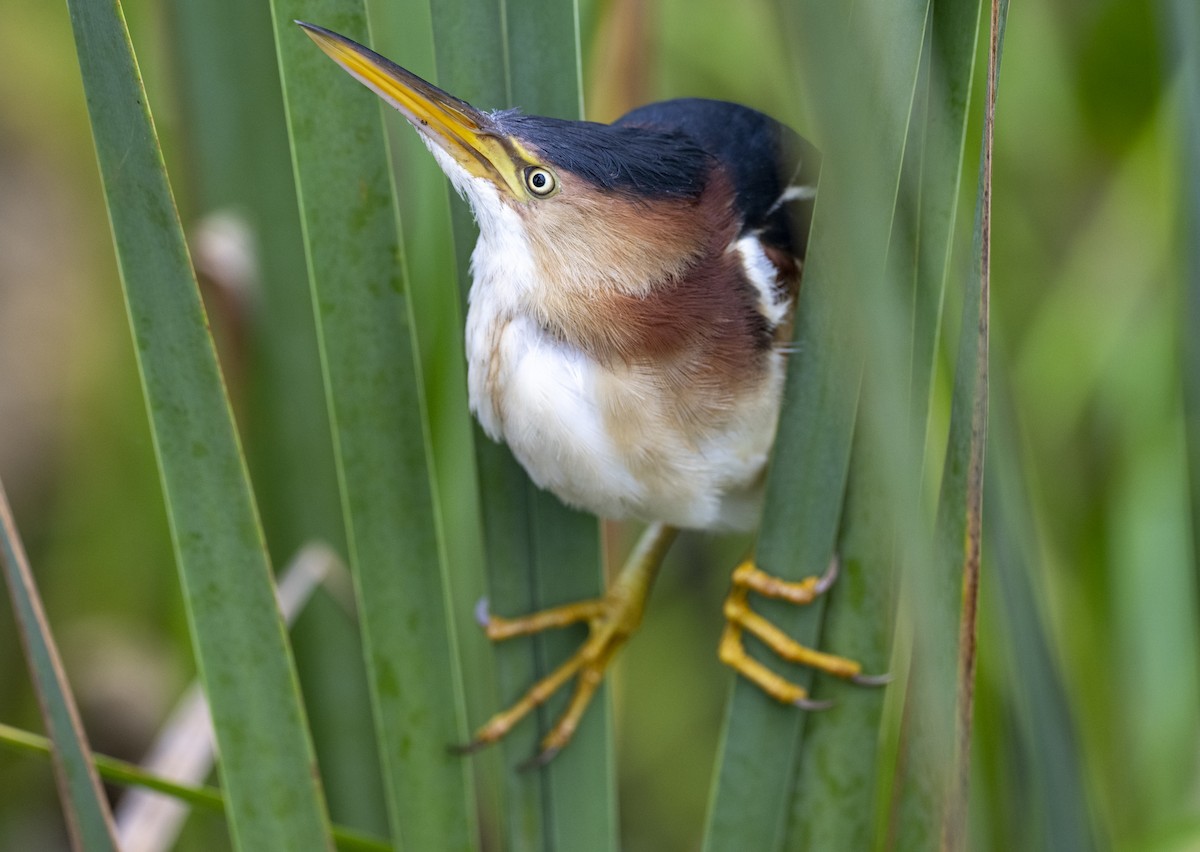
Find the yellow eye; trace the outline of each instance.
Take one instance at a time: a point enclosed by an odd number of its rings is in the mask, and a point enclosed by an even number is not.
[[[554,193],[557,188],[557,180],[552,172],[542,167],[530,166],[525,169],[524,178],[526,186],[533,195],[540,197],[545,197]]]

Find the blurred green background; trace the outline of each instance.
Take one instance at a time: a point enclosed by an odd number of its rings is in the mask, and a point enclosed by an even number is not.
[[[1075,801],[1098,849],[1200,850],[1200,622],[1182,398],[1186,230],[1178,76],[1167,4],[1141,0],[1052,0],[1012,5],[1001,79],[996,136],[992,271],[994,412],[989,459],[972,805],[972,848],[991,850],[1034,848],[1024,826],[1029,814]],[[65,4],[6,0],[0,27],[0,467],[95,749],[137,760],[193,671],[150,440],[114,263]],[[197,140],[226,133],[172,45],[197,4],[129,0],[125,9],[179,204],[199,262],[209,257],[208,306],[244,432],[274,560],[280,565],[310,537],[340,543],[331,462],[316,456],[302,469],[279,461],[325,427],[314,355],[302,345],[281,361],[269,337],[304,324],[309,296],[302,266],[246,273],[197,241],[243,186],[205,184]],[[728,675],[714,657],[727,570],[746,543],[691,535],[673,553],[641,632],[615,677],[623,840],[629,851],[692,848],[699,838]],[[738,100],[805,126],[784,74],[786,47],[770,1],[597,0],[582,11],[588,117],[608,121],[636,103],[686,94]],[[452,559],[470,566],[479,544],[454,526],[476,510],[461,481],[467,428],[455,332],[438,326],[454,317],[454,282],[414,257],[414,280],[430,326],[421,329]],[[322,726],[367,728],[364,688],[344,661],[359,658],[350,620],[332,599],[318,595],[295,629],[297,653],[320,747]],[[0,750],[0,849],[58,849],[66,843],[48,761]],[[36,731],[41,727],[7,605],[0,608],[0,720]],[[431,77],[430,57],[399,53],[428,19],[399,0],[377,15],[377,38],[395,59]],[[277,218],[256,224],[260,244],[289,229],[286,137],[264,117],[240,125],[244,143],[277,152],[285,187]],[[369,780],[330,793],[334,819],[373,829],[380,818]],[[431,165],[400,177],[408,239],[421,239],[421,189],[436,181]],[[202,818],[189,827],[183,848],[219,848],[221,829]],[[968,132],[963,209],[972,210],[979,131]],[[211,66],[275,72],[274,57],[217,57]],[[291,275],[297,299],[255,289],[257,277]],[[466,675],[480,677],[487,648],[470,644]],[[354,776],[354,753],[321,751],[323,769],[338,761]],[[628,531],[612,528],[609,537],[617,553]]]

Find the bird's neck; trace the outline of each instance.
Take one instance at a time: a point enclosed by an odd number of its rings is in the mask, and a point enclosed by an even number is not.
[[[601,364],[669,361],[694,355],[698,345],[747,361],[764,345],[763,328],[752,293],[747,290],[736,250],[737,228],[725,189],[714,180],[708,191],[694,200],[605,198],[565,192],[555,204],[529,208],[494,208],[480,218],[481,235],[472,259],[474,275],[473,303],[486,299],[489,311],[532,320],[548,335],[578,349]]]

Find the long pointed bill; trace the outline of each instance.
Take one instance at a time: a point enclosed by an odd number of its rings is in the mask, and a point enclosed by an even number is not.
[[[397,109],[427,139],[434,143],[471,175],[488,179],[499,189],[519,198],[526,195],[520,174],[523,164],[520,153],[508,139],[495,131],[494,122],[489,116],[367,48],[339,34],[312,24],[296,21],[322,50],[349,73]]]

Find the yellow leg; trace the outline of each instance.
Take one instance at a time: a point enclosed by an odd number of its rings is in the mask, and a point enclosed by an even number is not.
[[[771,671],[746,653],[743,638],[745,632],[750,632],[784,660],[808,666],[831,675],[865,685],[880,685],[887,682],[888,676],[863,676],[860,664],[852,660],[814,650],[800,644],[750,608],[748,600],[749,592],[802,605],[808,604],[830,587],[836,578],[838,566],[836,558],[822,577],[809,577],[796,582],[783,580],[760,570],[752,562],[746,561],[735,570],[732,580],[733,585],[724,605],[724,614],[727,622],[719,648],[719,658],[778,701],[809,709],[821,709],[831,705],[810,700],[804,688]]]
[[[651,587],[667,550],[677,533],[676,529],[660,524],[653,524],[647,530],[603,598],[570,604],[515,618],[500,618],[489,614],[484,604],[476,614],[490,640],[497,641],[587,621],[590,635],[578,651],[551,673],[536,683],[511,707],[496,714],[479,729],[471,742],[457,750],[461,752],[471,752],[500,740],[519,722],[574,677],[576,685],[567,709],[542,740],[540,750],[525,766],[545,765],[569,742],[615,655],[640,624]]]

